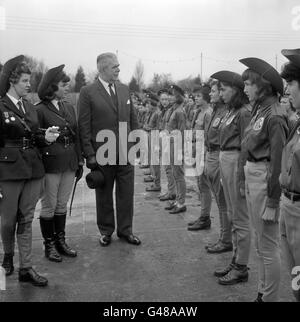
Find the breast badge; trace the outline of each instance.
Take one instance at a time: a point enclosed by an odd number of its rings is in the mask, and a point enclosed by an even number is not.
[[[264,122],[264,118],[261,118],[257,120],[254,125],[253,128],[255,131],[260,131],[262,129]]]
[[[213,124],[213,127],[218,127],[220,123],[220,118],[216,118]]]

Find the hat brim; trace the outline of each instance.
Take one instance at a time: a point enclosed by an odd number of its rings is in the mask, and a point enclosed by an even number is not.
[[[249,58],[241,59],[240,62],[250,69],[251,70],[252,70],[258,74],[266,80],[270,82],[272,86],[280,95],[284,95],[284,86],[283,81],[280,75],[276,70],[274,67],[273,67],[268,63],[263,60],[258,58],[251,57]]]
[[[283,49],[281,52],[283,56],[285,56],[289,61],[295,65],[300,68],[300,49]]]
[[[213,74],[211,77],[212,78],[220,81],[220,82],[229,84],[230,86],[234,86],[240,88],[242,91],[244,88],[244,82],[241,76],[241,75],[238,74],[234,72],[228,71],[220,71],[218,72]]]

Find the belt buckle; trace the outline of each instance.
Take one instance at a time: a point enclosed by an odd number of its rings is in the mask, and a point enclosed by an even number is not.
[[[29,143],[29,140],[24,137],[23,137],[22,141],[23,139],[23,150],[24,150],[28,149],[29,145],[28,141]]]

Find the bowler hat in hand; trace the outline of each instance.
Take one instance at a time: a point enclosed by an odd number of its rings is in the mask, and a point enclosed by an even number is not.
[[[95,189],[103,187],[105,182],[104,176],[101,170],[97,169],[96,170],[92,170],[86,177],[86,182],[89,188],[91,189]]]

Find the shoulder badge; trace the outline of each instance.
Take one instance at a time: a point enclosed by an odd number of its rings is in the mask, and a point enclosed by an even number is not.
[[[264,117],[260,118],[255,122],[255,123],[253,127],[254,130],[256,131],[260,131],[262,129],[264,122],[265,118],[264,120]]]
[[[233,115],[227,120],[226,124],[227,126],[231,124],[235,117],[235,115]]]
[[[216,118],[213,124],[213,127],[218,127],[220,123],[221,119],[220,118]]]

